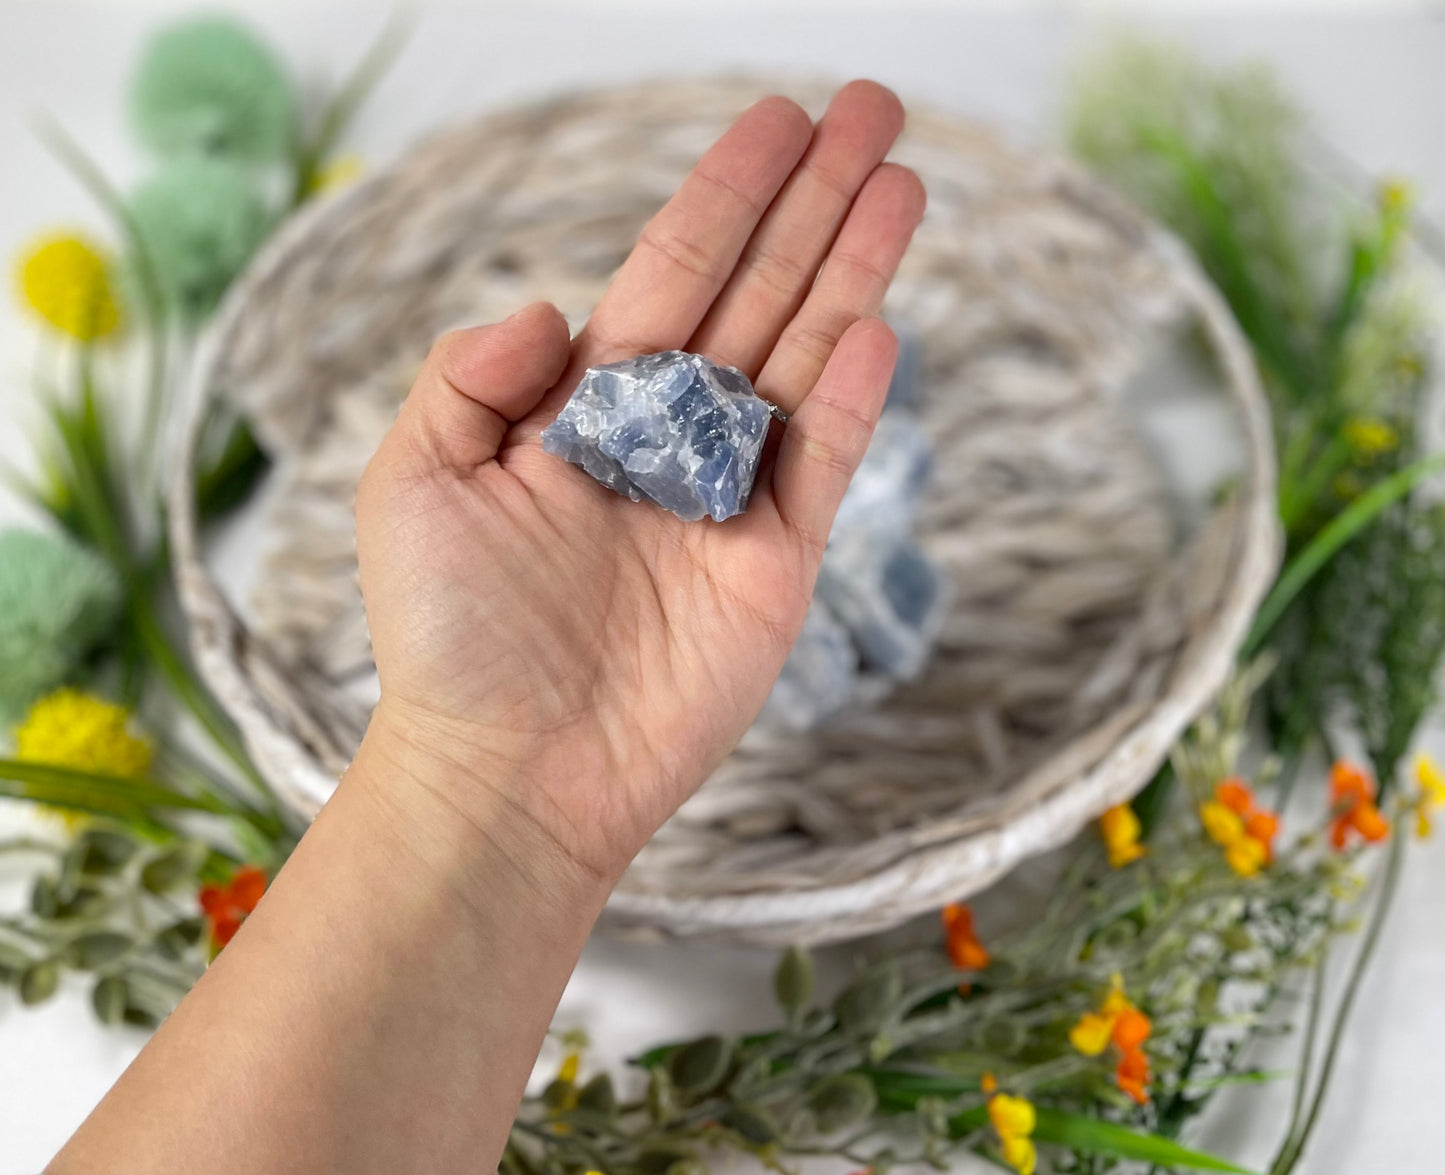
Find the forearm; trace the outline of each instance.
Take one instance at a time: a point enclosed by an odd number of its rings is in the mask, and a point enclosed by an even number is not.
[[[473,780],[465,819],[447,797],[467,780],[422,777],[448,770],[372,734],[337,792],[241,931],[49,1168],[54,1172],[308,1172],[488,1171],[495,1168],[522,1090],[561,992],[606,894],[607,882],[578,868],[521,813],[503,781],[482,792]]]

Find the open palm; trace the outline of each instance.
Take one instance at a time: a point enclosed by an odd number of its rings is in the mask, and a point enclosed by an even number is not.
[[[874,83],[855,82],[841,89],[816,127],[792,101],[769,97],[742,114],[652,220],[575,342],[555,308],[538,303],[502,323],[451,334],[440,340],[359,489],[357,507],[360,567],[383,696],[377,717],[421,752],[453,765],[460,785],[446,802],[465,808],[504,780],[517,781],[504,802],[524,807],[569,853],[600,873],[615,873],[729,750],[758,712],[802,624],[833,515],[881,410],[896,350],[892,333],[874,315],[924,208],[923,190],[911,171],[882,161],[903,124],[898,99]],[[649,503],[631,503],[541,449],[539,438],[588,366],[664,349],[686,349],[739,368],[793,417],[768,450],[746,514],[723,523],[683,521]]]

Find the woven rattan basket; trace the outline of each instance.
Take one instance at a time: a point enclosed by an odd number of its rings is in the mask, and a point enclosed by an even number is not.
[[[956,581],[954,609],[927,674],[877,708],[810,736],[755,732],[640,855],[611,902],[606,924],[640,934],[701,935],[761,944],[842,939],[878,930],[981,888],[1018,862],[1060,843],[1146,782],[1176,735],[1222,683],[1277,558],[1269,422],[1246,346],[1219,298],[1174,241],[1068,163],[1011,147],[957,116],[914,111],[895,155],[923,176],[931,202],[885,311],[923,346],[922,415],[936,442],[936,466],[920,534]],[[646,219],[730,118],[765,90],[785,90],[819,112],[824,88],[717,79],[590,92],[503,111],[434,137],[391,166],[297,215],[236,285],[198,352],[188,391],[191,423],[172,494],[174,552],[198,661],[269,779],[304,814],[318,809],[359,743],[374,688],[354,563],[351,499],[356,480],[433,338],[452,326],[500,318],[529,299],[550,298],[579,326]],[[254,518],[264,553],[253,589],[223,585],[194,528],[192,449],[209,400],[220,395],[247,412],[277,465]],[[1212,354],[1211,394],[1233,424],[1233,493],[1185,495],[1136,420],[1141,364],[1179,339]]]

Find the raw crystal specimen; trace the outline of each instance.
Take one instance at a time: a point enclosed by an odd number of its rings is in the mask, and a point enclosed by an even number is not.
[[[768,404],[755,394],[745,374],[691,353],[667,351],[588,369],[556,420],[542,432],[543,449],[580,466],[600,483],[636,501],[648,499],[691,522],[708,515],[718,522],[745,511],[770,419]]]
[[[863,459],[855,473],[836,514],[831,538],[867,527],[905,533],[910,528],[918,501],[931,469],[931,446],[926,432],[913,415],[904,411],[890,409],[882,414]]]
[[[764,713],[765,720],[797,730],[807,730],[818,726],[847,707],[854,697],[858,671],[858,654],[847,631],[821,601],[815,600],[808,611],[802,630],[769,696]]]
[[[899,682],[915,678],[923,670],[946,615],[950,599],[948,579],[910,534],[931,466],[931,446],[927,434],[913,413],[889,404],[838,511],[822,561],[816,592],[802,631],[760,718],[768,725],[799,730],[815,729],[848,710],[865,709],[883,700]]]
[[[898,350],[886,402],[888,407],[917,408],[922,382],[922,346],[917,335],[905,327],[894,326],[898,344]]]
[[[897,681],[913,679],[922,671],[946,613],[949,601],[944,576],[915,540],[905,533],[868,530],[831,538],[818,578],[817,596],[847,628],[867,667]]]

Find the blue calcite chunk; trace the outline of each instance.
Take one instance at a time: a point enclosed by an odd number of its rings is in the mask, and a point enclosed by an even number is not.
[[[542,431],[543,449],[581,467],[600,483],[636,501],[650,500],[690,522],[709,516],[718,522],[745,511],[769,425],[770,411],[742,372],[684,351],[666,351],[588,369],[556,420]]]
[[[858,654],[848,632],[825,604],[815,599],[810,607],[801,632],[771,692],[763,712],[763,721],[797,730],[808,730],[821,725],[847,707],[854,697],[859,668]]]
[[[923,427],[910,412],[888,409],[880,418],[871,441],[839,507],[831,534],[834,538],[867,528],[902,532],[911,529],[918,503],[932,467],[931,443]]]
[[[947,612],[949,595],[944,575],[915,540],[905,532],[862,530],[845,536],[832,536],[817,581],[816,599],[826,605],[849,632],[867,668],[896,681],[912,680],[922,672]]]
[[[797,730],[817,729],[843,714],[876,705],[902,681],[914,678],[924,669],[950,604],[949,580],[911,535],[932,465],[932,447],[926,431],[913,413],[890,402],[838,511],[821,564],[816,592],[802,631],[760,718],[766,725]]]
[[[922,365],[923,353],[920,338],[909,329],[895,325],[894,329],[899,344],[886,402],[888,407],[916,408],[919,402],[922,383]]]

